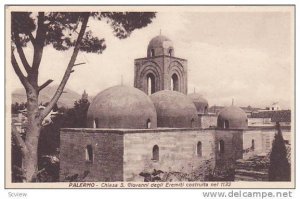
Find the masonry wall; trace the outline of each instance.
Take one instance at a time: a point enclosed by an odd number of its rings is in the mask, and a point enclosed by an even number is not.
[[[200,123],[200,127],[202,128],[206,128],[215,127],[217,126],[217,115],[209,115],[205,114],[207,115],[198,115]]]
[[[150,57],[145,58],[135,59],[134,64],[135,62],[134,75],[134,87],[135,87],[143,91],[147,94],[148,87],[147,86],[147,75],[152,74],[155,79],[155,92],[162,90],[170,90],[171,86],[171,77],[174,73],[178,76],[179,86],[178,91],[187,94],[187,60],[175,57],[166,56],[165,54],[160,56]]]
[[[123,135],[120,131],[116,131],[93,129],[61,129],[60,136],[60,181],[67,181],[66,177],[78,174],[80,179],[83,176],[84,172],[90,172],[85,179],[80,181],[123,181]],[[93,161],[86,161],[86,149],[87,145],[91,145],[93,150]]]
[[[172,90],[171,89],[171,77],[174,73],[178,75],[179,81],[179,89],[178,91],[183,93],[186,94],[187,94],[188,89],[187,88],[188,77],[187,76],[187,60],[175,57],[165,56],[164,57],[164,89]]]
[[[222,130],[216,130],[215,139],[215,147],[216,145],[215,151],[216,151],[215,155],[216,161],[216,166],[219,167],[232,167],[237,159],[241,159],[243,156],[243,131],[241,130],[233,130],[226,129]],[[220,145],[221,140],[222,141],[224,142],[224,149],[222,152]]]
[[[274,126],[274,124],[272,124],[271,119],[272,118],[253,118],[249,117],[248,120],[248,126],[259,126],[257,127],[261,126],[259,127],[264,126]]]
[[[243,158],[246,159],[254,155],[261,154],[266,154],[270,152],[271,150],[275,134],[278,131],[273,127],[258,127],[260,128],[256,128],[244,130],[243,137],[243,147],[244,153]],[[291,132],[290,128],[282,127],[281,128],[282,134],[285,141],[289,143],[290,143],[291,137]],[[251,149],[252,144],[252,140],[254,140],[254,149]]]
[[[214,157],[215,159],[214,151],[215,147],[214,138],[214,130],[169,129],[151,130],[142,133],[138,132],[134,133],[126,133],[124,136],[124,181],[144,181],[143,177],[139,175],[142,172],[147,172],[151,173],[154,169],[166,172],[178,172],[189,173],[199,168],[214,168]],[[159,160],[157,161],[153,160],[152,153],[154,145],[159,145]],[[202,157],[197,156],[196,148],[199,141],[202,143]]]

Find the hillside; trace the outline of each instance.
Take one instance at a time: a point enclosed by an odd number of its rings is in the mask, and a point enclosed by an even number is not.
[[[79,94],[71,89],[65,88],[65,91],[61,96],[58,102],[58,107],[63,106],[67,108],[72,108],[74,104],[75,101],[80,99],[81,98],[81,94]],[[39,97],[39,103],[44,103],[49,102],[51,98],[54,94],[58,86],[57,85],[55,86],[49,86],[42,90]],[[12,103],[16,103],[16,102],[20,103],[25,102],[27,101],[26,96],[25,90],[22,88],[18,89],[16,89],[12,94]]]

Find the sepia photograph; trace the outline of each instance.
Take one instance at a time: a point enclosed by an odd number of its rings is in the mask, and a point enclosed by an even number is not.
[[[229,188],[295,188],[295,5],[257,5],[173,6],[169,5],[145,6],[140,5],[132,6],[79,6],[5,5],[5,188],[101,188],[105,189],[118,188],[148,188],[182,189]]]

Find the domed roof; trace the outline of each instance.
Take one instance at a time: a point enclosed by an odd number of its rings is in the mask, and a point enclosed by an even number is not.
[[[195,106],[191,100],[187,96],[182,93],[175,91],[166,90],[162,90],[151,95],[150,97],[153,102],[156,109],[157,115],[157,127],[184,128],[191,128],[197,126],[197,111]]]
[[[173,43],[170,39],[165,36],[161,35],[159,35],[151,39],[148,45],[148,49],[147,52],[148,57],[158,56],[163,55],[174,56],[174,50]]]
[[[218,115],[218,119],[217,124],[218,128],[239,129],[244,129],[248,127],[248,121],[246,113],[241,108],[234,106],[228,106],[230,107],[226,107],[220,111]]]
[[[167,44],[172,44],[172,41],[170,39],[163,35],[159,35],[151,39],[148,46],[155,47],[164,47],[165,49],[166,45]]]
[[[124,86],[114,86],[103,91],[98,94],[93,100],[89,107],[87,115],[88,121],[88,127],[101,128],[126,128],[133,129],[156,128],[157,126],[157,117],[155,108],[153,103],[149,97],[143,92],[138,89],[132,87]]]
[[[197,93],[190,93],[192,94],[188,94],[188,96],[192,101],[195,105],[198,112],[198,113],[202,113],[203,114],[208,112],[208,102],[201,94]]]

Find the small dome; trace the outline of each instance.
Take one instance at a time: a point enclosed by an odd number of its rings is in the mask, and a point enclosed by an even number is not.
[[[124,86],[114,86],[103,91],[98,94],[94,99],[90,105],[88,110],[87,117],[88,128],[123,128],[136,129],[157,128],[157,120],[156,111],[153,103],[149,97],[143,92],[138,89],[132,87]]]
[[[230,106],[223,109],[219,112],[218,117],[217,124],[218,128],[227,129],[244,129],[248,127],[248,121],[246,113],[240,108],[235,106]]]
[[[157,115],[157,127],[183,128],[192,128],[197,126],[197,119],[198,119],[196,107],[188,97],[180,92],[167,90],[163,90],[150,95],[150,97],[153,102],[156,109]]]
[[[147,57],[152,57],[164,55],[170,56],[174,56],[174,50],[173,43],[170,39],[165,36],[161,35],[157,36],[152,39],[151,40],[148,45],[147,53]]]
[[[201,113],[199,114],[204,114],[208,113],[208,102],[201,94],[197,93],[190,93],[192,94],[188,94],[188,96],[192,101],[195,104],[198,114]]]

